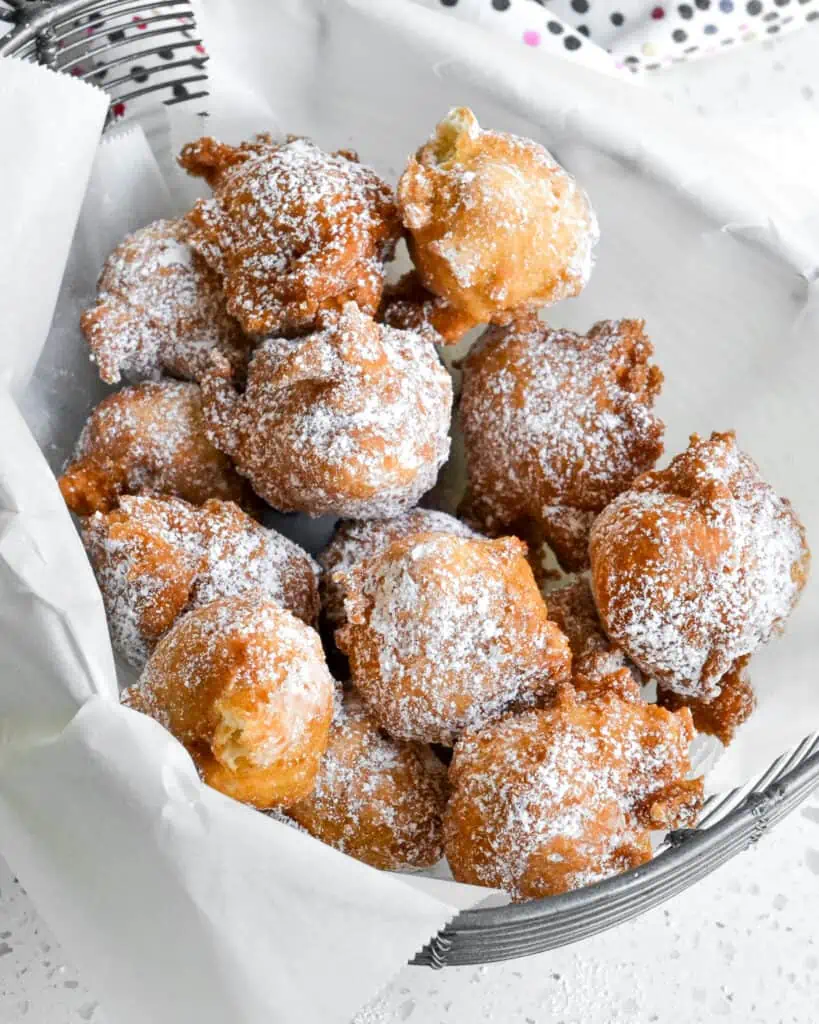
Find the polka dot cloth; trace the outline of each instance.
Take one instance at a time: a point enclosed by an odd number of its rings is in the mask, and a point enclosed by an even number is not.
[[[819,0],[684,0],[680,2],[649,0],[414,0],[423,6],[436,9],[503,34],[530,49],[560,54],[606,71],[655,71],[669,65],[717,53],[740,43],[766,39],[804,26],[819,19]]]
[[[147,8],[128,20],[121,15],[107,20],[103,14],[95,12],[78,21],[74,27],[82,30],[87,43],[86,53],[78,55],[77,43],[73,43],[71,73],[105,89],[110,82],[127,76],[128,81],[119,84],[116,95],[131,94],[126,102],[114,102],[111,107],[111,115],[117,120],[154,107],[159,103],[180,103],[188,99],[191,94],[202,87],[195,80],[204,70],[207,58],[206,50],[199,42],[189,17],[178,17],[172,27],[165,19],[160,47],[150,35],[154,17],[168,18],[167,8]],[[105,59],[98,61],[93,58],[99,39],[118,46],[107,56],[124,62],[105,68]]]

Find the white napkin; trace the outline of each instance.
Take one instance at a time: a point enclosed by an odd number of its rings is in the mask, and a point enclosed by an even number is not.
[[[77,332],[78,310],[89,301],[102,258],[126,231],[173,210],[173,202],[139,129],[96,146],[106,106],[102,93],[38,68],[6,60],[0,63],[0,97],[23,79],[25,104],[37,117],[9,119],[0,104],[0,124],[10,148],[2,169],[7,233],[2,250],[10,273],[0,283],[4,372],[21,388],[45,341],[41,363],[22,400],[28,427],[8,389],[0,389],[0,810],[0,845],[37,904],[98,988],[106,1007],[124,1024],[197,1022],[345,1021],[459,910],[485,898],[486,890],[378,872],[203,786],[183,748],[155,723],[118,705],[116,679],[100,596],[80,542],[34,434],[56,471],[66,456],[88,409],[103,393]],[[64,268],[60,299],[48,341],[45,336]],[[6,239],[47,241],[8,249]],[[80,214],[79,207],[90,170],[92,179]]]
[[[344,1022],[450,916],[485,893],[438,880],[380,874],[201,786],[183,749],[152,722],[116,705],[114,676],[98,592],[53,480],[9,393],[0,392],[0,841],[24,884],[98,989],[111,1014],[126,1022]],[[234,139],[265,128],[305,133],[328,147],[355,145],[366,160],[394,181],[406,158],[450,105],[470,104],[486,124],[540,138],[583,180],[599,212],[603,235],[595,277],[583,297],[553,310],[552,321],[583,329],[597,317],[644,316],[668,379],[660,410],[668,422],[668,451],[680,450],[689,431],[733,427],[775,484],[792,497],[814,536],[819,536],[819,487],[812,447],[819,423],[812,392],[819,368],[815,287],[819,248],[807,223],[819,210],[815,195],[799,199],[774,194],[763,160],[732,159],[721,143],[644,91],[563,62],[498,50],[482,32],[401,0],[279,0],[207,0],[198,9],[213,62],[210,132]],[[174,209],[189,192],[169,163],[170,145],[159,145],[160,175],[140,131],[110,140],[93,153],[103,105],[94,92],[41,71],[0,65],[0,120],[6,121],[5,76],[27,75],[27,91],[53,90],[31,118],[22,119],[2,172],[15,168],[18,186],[50,174],[49,201],[8,206],[5,224],[16,225],[19,211],[36,238],[51,230],[50,244],[9,253],[5,235],[0,247],[14,277],[0,276],[2,363],[21,385],[44,343],[43,355],[20,404],[52,468],[59,468],[87,411],[102,394],[76,328],[77,312],[90,296],[103,252],[128,228]],[[817,591],[810,587],[786,637],[760,656],[755,673],[762,707],[720,766],[728,783],[742,781],[819,723],[819,692],[815,687]],[[77,226],[51,334],[44,338],[81,193],[93,160],[92,183]],[[195,118],[177,109],[168,137],[178,142],[201,130]],[[47,158],[33,143],[49,140]]]

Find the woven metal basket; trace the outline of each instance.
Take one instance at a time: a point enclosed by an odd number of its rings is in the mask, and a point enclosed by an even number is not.
[[[485,963],[533,954],[580,940],[635,917],[679,893],[757,841],[771,827],[801,803],[819,782],[819,734],[814,734],[775,761],[762,775],[740,788],[708,800],[696,828],[671,832],[648,864],[579,891],[523,904],[462,912],[417,955],[412,963],[436,967]],[[183,0],[0,0],[0,29],[5,21],[8,30],[0,39],[0,54],[36,61],[102,86],[111,99],[109,120],[121,117],[127,104],[150,95],[150,103],[187,103],[207,96],[205,60],[191,7]]]

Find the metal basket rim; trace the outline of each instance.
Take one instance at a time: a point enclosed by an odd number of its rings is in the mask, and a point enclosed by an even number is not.
[[[628,903],[631,897],[648,896],[633,912],[619,915],[588,934],[602,932],[652,908],[709,874],[717,867],[754,843],[774,825],[802,802],[819,782],[819,732],[806,735],[802,743],[813,740],[810,752],[784,774],[775,778],[761,790],[752,788],[736,807],[705,829],[694,828],[671,834],[670,846],[644,865],[575,891],[524,903],[462,911],[410,962],[420,966],[446,967],[451,954],[473,942],[519,943],[539,936],[544,940],[521,953],[506,952],[504,958],[537,953],[578,940],[570,937],[554,943],[548,941],[548,928],[579,910],[604,911],[616,896]],[[682,879],[685,883],[673,892],[663,884]],[[483,958],[457,960],[463,964],[486,962]],[[723,795],[727,800],[735,790]]]

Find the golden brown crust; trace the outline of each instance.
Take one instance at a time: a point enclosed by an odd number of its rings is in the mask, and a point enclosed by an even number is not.
[[[748,672],[749,655],[737,660],[719,681],[719,694],[709,701],[690,696],[682,696],[659,683],[657,690],[657,704],[674,712],[684,707],[690,710],[695,727],[698,732],[714,736],[727,746],[731,743],[738,727],[750,718],[756,706],[756,698]]]
[[[640,474],[651,467],[662,452],[663,425],[652,410],[663,376],[650,361],[653,351],[640,320],[600,321],[585,336],[552,329],[532,315],[505,327],[490,327],[465,359],[460,414],[464,435],[472,516],[490,530],[512,529],[537,543],[549,543],[565,569],[576,571],[586,567],[588,534],[595,515]]]
[[[225,455],[216,450],[206,437],[199,387],[192,383],[163,381],[144,383],[123,389],[109,396],[93,409],[77,442],[74,457],[59,480],[60,489],[70,509],[80,516],[111,510],[123,494],[166,494],[200,505],[209,498],[232,500],[253,508],[253,498]]]
[[[410,254],[425,287],[480,323],[579,294],[591,271],[593,247],[597,239],[597,222],[586,195],[540,144],[506,133],[481,130],[471,110],[458,107],[439,124],[432,138],[410,160],[396,190],[403,222],[408,231]]]
[[[332,514],[364,519],[394,517],[413,505],[434,483],[439,469],[448,455],[452,384],[433,347],[415,334],[380,325],[350,304],[338,315],[325,316],[323,329],[298,340],[269,339],[257,349],[249,367],[247,386],[242,396],[237,393],[223,364],[205,378],[202,385],[208,435],[217,448],[231,455],[258,493],[280,511],[302,511],[312,515]]]
[[[551,590],[545,595],[550,617],[566,636],[571,649],[575,689],[588,689],[590,680],[616,680],[620,670],[625,669],[637,685],[640,681],[640,672],[627,658],[624,652],[605,635],[599,619],[588,580],[583,576],[564,586]],[[636,691],[639,696],[639,685]]]
[[[469,314],[453,306],[448,302],[427,290],[422,283],[416,271],[410,271],[402,276],[397,282],[385,285],[381,303],[377,316],[378,320],[396,328],[416,331],[434,344],[452,345],[458,343],[467,332],[479,324]]]
[[[214,601],[181,617],[156,647],[138,683],[123,694],[123,702],[155,718],[188,748],[205,782],[229,796],[260,808],[287,807],[309,794],[328,740],[334,690],[317,634],[289,612],[272,603],[252,598],[233,597]]]
[[[401,232],[392,190],[371,170],[360,165],[348,150],[328,155],[305,139],[290,138],[282,144],[264,135],[235,148],[204,138],[183,148],[179,163],[191,173],[205,177],[214,190],[214,197],[199,201],[188,215],[192,244],[222,278],[229,311],[249,334],[299,333],[313,328],[321,310],[337,310],[351,300],[371,314],[377,309],[383,286],[383,268]]]
[[[372,866],[386,870],[431,867],[443,856],[442,822],[447,790],[445,766],[423,745],[390,738],[380,730],[357,697],[350,693],[338,707],[331,729],[329,743],[312,793],[289,809],[290,816],[315,837]]]
[[[317,567],[308,554],[287,538],[253,520],[233,503],[210,500],[198,508],[178,499],[145,497],[121,497],[118,509],[108,513],[97,513],[84,522],[83,537],[105,604],[113,646],[131,664],[141,668],[154,646],[182,613],[222,597],[258,593],[261,599],[274,601],[307,623],[314,624],[318,611]]]
[[[198,380],[208,367],[210,351],[220,351],[239,373],[247,362],[251,343],[225,308],[225,299],[218,276],[189,245],[190,229],[184,220],[158,220],[127,236],[108,256],[98,281],[96,303],[81,315],[81,327],[104,382],[117,384],[123,376],[128,380],[155,379],[163,372],[188,380]]]
[[[795,604],[807,577],[809,556],[804,530],[789,502],[780,498],[763,480],[755,463],[737,447],[734,434],[714,434],[707,441],[693,435],[687,451],[673,459],[667,469],[646,474],[602,512],[593,526],[590,545],[592,590],[606,632],[646,674],[681,695],[709,702],[719,695],[719,682],[737,659],[749,654],[780,630]]]
[[[255,141],[245,142],[237,146],[222,143],[211,137],[202,137],[183,146],[178,159],[180,166],[190,175],[203,178],[211,188],[217,188],[220,182],[231,168],[242,163],[259,150],[259,146],[274,145],[269,134],[260,134]]]
[[[689,780],[688,746],[694,732],[687,710],[676,715],[640,701],[623,701],[613,694],[579,701],[564,690],[550,707],[507,717],[479,731],[469,731],[458,741],[450,771],[452,793],[445,817],[445,841],[447,857],[456,880],[503,889],[516,901],[554,895],[598,881],[648,861],[652,855],[648,829],[692,826],[702,801],[702,779]]]
[[[466,524],[444,512],[417,508],[394,518],[381,520],[343,520],[339,522],[329,544],[317,557],[322,569],[320,584],[323,618],[332,629],[341,626],[345,620],[344,603],[346,595],[345,575],[359,564],[386,549],[392,541],[417,533],[441,532],[467,537],[479,535]]]
[[[512,708],[529,707],[550,696],[569,676],[570,656],[567,642],[550,618],[526,560],[524,544],[512,537],[492,541],[435,533],[414,535],[395,541],[378,555],[347,573],[346,625],[336,633],[336,643],[350,661],[352,679],[378,723],[393,736],[448,745],[466,728],[490,721]]]

